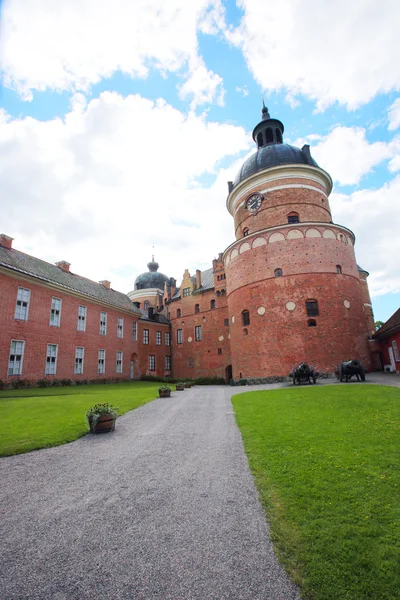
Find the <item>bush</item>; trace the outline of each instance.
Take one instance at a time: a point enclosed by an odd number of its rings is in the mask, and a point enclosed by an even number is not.
[[[4,384],[3,380],[0,379],[0,390],[4,389]]]
[[[166,378],[165,377],[149,375],[141,375],[140,380],[144,381],[157,382],[166,382]],[[170,379],[167,381],[171,381]]]
[[[30,382],[28,379],[24,379],[20,378],[22,379],[17,379],[12,382],[12,387],[15,389],[19,389],[26,388],[30,387]]]
[[[49,387],[53,384],[52,383],[50,380],[46,379],[41,379],[36,382],[37,387],[43,388],[48,387]]]
[[[72,384],[72,380],[67,378],[65,378],[60,380],[60,385],[65,386],[71,386]]]
[[[55,379],[52,380],[51,385],[55,387],[61,386],[62,384],[60,379],[55,378]]]
[[[225,385],[225,381],[224,378],[220,377],[202,377],[195,379],[194,382],[197,385]]]

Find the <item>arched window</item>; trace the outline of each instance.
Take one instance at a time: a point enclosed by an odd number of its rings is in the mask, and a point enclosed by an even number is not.
[[[249,235],[249,227],[248,229],[247,227],[243,229],[243,235],[244,237]]]
[[[212,299],[210,302],[210,309],[215,309],[216,307],[216,303],[215,299]]]
[[[145,301],[144,302],[144,309],[146,310],[148,309],[150,304],[148,300],[147,300]]]
[[[275,277],[282,277],[283,273],[282,269],[280,268],[276,268],[278,269],[275,269],[274,273]]]
[[[344,235],[340,234],[340,242],[341,240],[344,244],[345,242],[345,240]]]
[[[258,132],[257,139],[257,143],[259,148],[263,146],[263,139],[261,131],[259,134]]]
[[[242,322],[243,326],[247,326],[250,325],[250,315],[248,310],[243,310],[242,313]]]
[[[342,274],[342,269],[341,265],[336,265],[336,271],[338,274]]]
[[[271,128],[267,128],[265,132],[266,134],[266,143],[272,143],[273,141],[273,132]]]
[[[282,134],[280,130],[278,128],[276,131],[276,139],[277,143],[282,143]]]
[[[319,315],[318,302],[318,301],[314,299],[310,299],[306,301],[306,308],[307,316],[312,317],[317,316]]]
[[[181,316],[181,310],[179,307],[177,310],[177,318],[180,318]]]
[[[200,306],[199,304],[195,304],[195,313],[199,313],[200,311]]]
[[[243,330],[244,335],[248,335],[248,330],[249,329],[245,328]]]
[[[313,327],[317,326],[317,323],[315,319],[309,319],[308,321],[308,325],[309,327]]]
[[[287,215],[288,223],[299,223],[299,215],[298,213],[293,211],[294,212],[291,212]]]

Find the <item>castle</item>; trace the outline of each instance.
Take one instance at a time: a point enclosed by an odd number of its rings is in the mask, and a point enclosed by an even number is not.
[[[261,119],[252,132],[257,149],[243,164],[235,180],[228,183],[227,209],[233,218],[235,239],[206,271],[185,272],[179,288],[175,280],[160,273],[153,256],[147,271],[136,278],[134,289],[126,295],[113,290],[109,281],[95,283],[72,273],[65,260],[53,265],[12,249],[12,237],[0,235],[1,332],[0,377],[9,383],[18,376],[30,379],[50,378],[93,379],[108,377],[135,378],[145,374],[183,378],[222,377],[226,380],[287,375],[293,366],[303,361],[313,364],[320,371],[333,372],[340,360],[359,358],[368,369],[376,367],[377,345],[371,338],[375,331],[366,271],[357,265],[354,251],[355,235],[345,226],[333,223],[329,203],[332,181],[330,175],[316,164],[307,145],[300,149],[283,142],[284,125],[277,119],[272,118],[264,105]]]

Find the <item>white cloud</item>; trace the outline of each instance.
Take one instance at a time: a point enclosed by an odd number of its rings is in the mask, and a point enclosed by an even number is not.
[[[354,231],[356,235],[356,254],[358,263],[372,274],[368,278],[371,295],[377,296],[392,292],[400,292],[400,266],[398,258],[400,254],[400,242],[397,225],[400,221],[400,204],[398,200],[400,193],[400,176],[379,188],[375,190],[366,189],[357,191],[350,195],[337,194],[333,193],[331,197],[331,205],[334,221],[344,225]]]
[[[242,86],[236,86],[235,91],[239,93],[244,97],[246,97],[249,95],[249,91],[246,85]]]
[[[179,95],[181,99],[192,98],[191,103],[191,108],[195,109],[198,105],[202,105],[214,102],[220,106],[224,106],[224,96],[225,92],[223,86],[223,81],[220,76],[207,69],[203,61],[197,58],[191,61],[185,83],[179,89]]]
[[[38,121],[32,118],[0,120],[0,204],[2,208],[2,231],[15,238],[14,247],[52,262],[63,259],[72,263],[72,270],[95,280],[110,279],[114,288],[124,291],[131,289],[136,275],[144,271],[151,255],[153,242],[160,269],[170,276],[181,277],[184,268],[209,267],[213,257],[233,240],[233,224],[225,206],[227,191],[226,181],[235,175],[232,171],[221,171],[211,188],[204,187],[201,177],[205,174],[215,175],[215,164],[231,155],[233,163],[237,154],[249,149],[250,138],[243,128],[206,121],[204,116],[184,115],[160,99],[156,104],[139,96],[122,97],[116,93],[105,92],[88,104],[82,95],[73,95],[71,109],[64,120]]]
[[[2,31],[0,51],[5,85],[16,88],[26,100],[32,98],[32,90],[77,90],[86,91],[91,85],[120,71],[133,77],[146,77],[150,68],[158,68],[162,73],[179,71],[199,60],[197,34],[198,27],[205,32],[214,33],[224,24],[224,11],[220,0],[192,0],[186,3],[179,0],[115,0],[111,3],[97,0],[69,0],[65,3],[47,0],[5,0],[2,13]],[[200,79],[206,83],[203,98],[213,96],[209,87],[220,85],[220,77],[213,73],[206,74],[203,68]],[[188,83],[189,87],[196,87],[196,94],[201,94],[200,83],[197,79],[196,84]]]
[[[321,168],[329,172],[333,179],[341,185],[354,185],[359,183],[363,176],[370,172],[374,167],[383,161],[392,157],[394,149],[389,144],[382,142],[369,143],[366,137],[366,129],[359,127],[350,127],[336,126],[327,136],[323,137],[316,134],[295,141],[294,145],[301,147],[304,143],[312,143],[311,151],[313,156]]]
[[[240,0],[239,4],[245,13],[240,28],[226,32],[227,38],[242,49],[249,67],[258,83],[266,90],[287,90],[292,103],[294,96],[301,94],[316,101],[318,110],[322,110],[336,102],[353,109],[368,102],[378,94],[400,89],[400,72],[398,68],[398,33],[400,29],[400,13],[397,0],[387,0],[383,5],[373,0],[358,2],[320,0],[308,3],[303,0],[271,0],[264,2],[257,0]]]
[[[388,112],[389,121],[389,125],[388,129],[391,130],[395,130],[400,127],[400,98],[397,98],[393,104],[389,107]]]

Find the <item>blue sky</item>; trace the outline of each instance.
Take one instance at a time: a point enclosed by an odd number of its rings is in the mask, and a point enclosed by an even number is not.
[[[225,207],[228,180],[233,178],[244,158],[254,149],[250,133],[259,120],[263,95],[271,113],[285,124],[285,141],[296,144],[310,143],[314,158],[334,179],[331,207],[334,220],[355,231],[357,261],[371,273],[369,279],[376,319],[385,320],[400,306],[400,244],[397,230],[400,219],[400,84],[398,38],[400,18],[395,0],[387,0],[385,12],[376,0],[364,0],[361,7],[344,2],[286,0],[194,1],[170,0],[116,0],[112,5],[92,0],[71,0],[64,4],[46,0],[6,0],[2,2],[1,27],[2,85],[0,97],[0,196],[3,232],[15,238],[14,247],[53,262],[64,259],[72,263],[72,270],[94,279],[110,279],[114,288],[127,292],[132,289],[135,276],[146,268],[153,246],[162,271],[180,280],[184,269],[208,268],[213,258],[233,241],[233,222]]]

